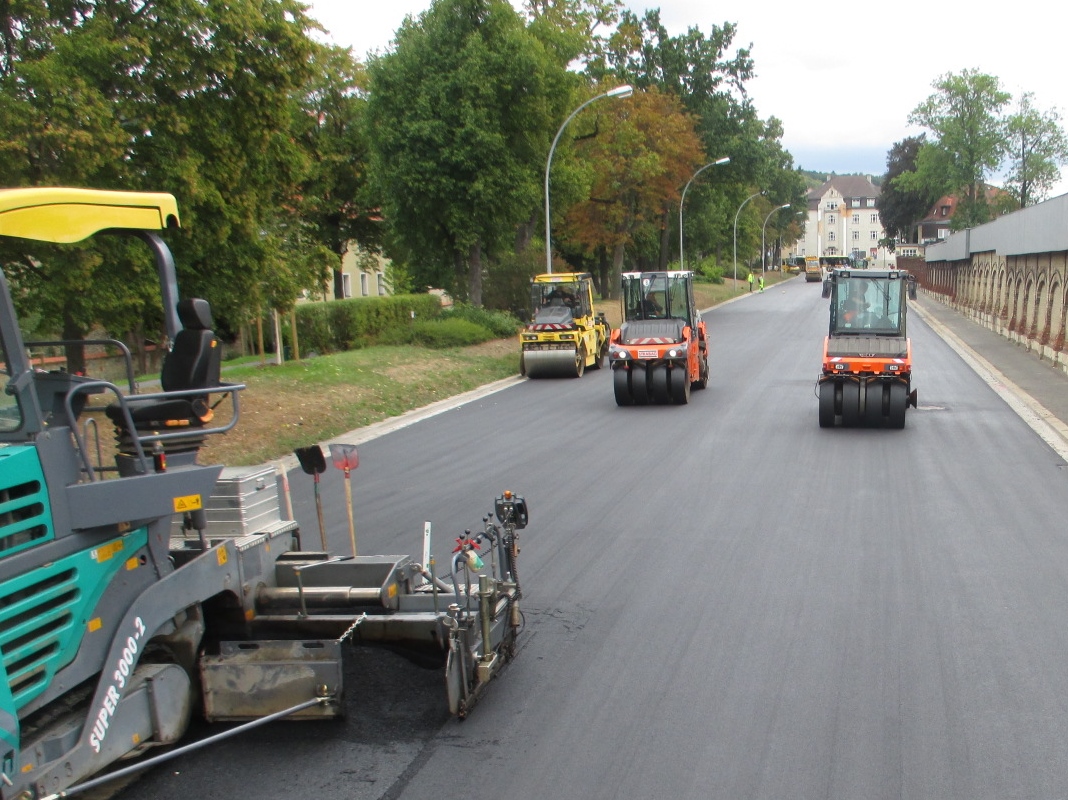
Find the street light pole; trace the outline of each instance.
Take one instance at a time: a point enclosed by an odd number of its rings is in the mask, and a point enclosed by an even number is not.
[[[680,251],[680,271],[684,269],[683,230],[683,208],[685,197],[689,187],[699,174],[710,167],[730,162],[730,157],[722,157],[703,166],[695,172],[685,186],[681,195],[679,211],[679,229]]]
[[[621,85],[605,93],[596,96],[583,103],[572,112],[560,127],[551,145],[546,164],[544,180],[545,214],[546,273],[552,274],[551,239],[550,208],[550,198],[549,187],[550,169],[555,148],[565,129],[572,119],[587,106],[598,100],[606,98],[625,98],[633,95],[633,88],[629,85]]]
[[[765,232],[767,223],[770,219],[770,217],[779,211],[790,207],[790,204],[784,204],[772,210],[766,217],[762,227],[762,274],[766,271],[765,266],[766,251],[765,236]]]
[[[764,193],[761,191],[751,195],[742,202],[736,214],[734,222],[734,248],[733,252],[734,270],[733,274],[735,291],[737,290],[737,226],[739,217],[742,210],[746,203]]]

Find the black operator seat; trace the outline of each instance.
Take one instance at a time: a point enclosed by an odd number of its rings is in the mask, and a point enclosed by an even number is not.
[[[164,392],[173,392],[212,388],[220,386],[221,347],[213,331],[213,321],[209,304],[205,299],[190,298],[179,301],[177,308],[179,320],[183,327],[175,336],[172,348],[164,358],[161,373],[161,386]],[[201,427],[213,418],[208,393],[200,396],[138,400],[135,396],[126,401],[134,424],[138,430],[194,428]],[[107,416],[119,428],[125,428],[125,423],[121,406],[117,402],[106,409]]]

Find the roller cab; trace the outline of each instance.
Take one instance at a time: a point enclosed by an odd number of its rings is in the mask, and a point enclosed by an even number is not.
[[[530,321],[520,334],[521,354],[521,373],[531,378],[560,377],[581,377],[587,369],[600,369],[607,353],[610,328],[603,314],[594,311],[592,277],[587,273],[553,273],[535,276],[531,282],[531,304]]]
[[[829,332],[825,340],[822,371],[817,383],[820,427],[873,427],[903,428],[907,406],[916,407],[917,395],[911,388],[912,357],[910,341],[906,333],[907,298],[909,294],[909,275],[903,271],[836,269],[829,275],[831,300]]]
[[[613,332],[609,354],[613,375],[615,399],[619,406],[654,404],[685,404],[689,402],[691,389],[706,389],[709,375],[706,325],[697,310],[693,292],[693,273],[686,271],[624,273],[622,279],[623,325]]]

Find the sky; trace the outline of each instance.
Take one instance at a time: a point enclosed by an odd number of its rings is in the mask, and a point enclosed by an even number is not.
[[[640,16],[649,8],[660,8],[662,22],[672,36],[695,26],[707,35],[715,24],[735,23],[737,31],[732,48],[750,47],[757,77],[745,84],[761,118],[778,117],[784,124],[783,146],[793,155],[795,166],[818,172],[884,174],[887,154],[894,143],[924,130],[908,124],[908,114],[934,91],[932,84],[941,75],[974,68],[999,78],[1003,89],[1016,98],[1029,91],[1038,110],[1056,110],[1064,118],[1068,104],[1068,83],[1058,62],[1063,51],[1063,33],[1054,4],[1023,0],[1019,7],[947,0],[938,3],[904,0],[888,4],[874,0],[820,4],[783,0],[722,4],[701,0],[626,1],[626,5]],[[351,48],[359,61],[372,51],[385,52],[391,48],[394,33],[408,14],[416,17],[431,5],[430,0],[308,0],[311,15],[328,30],[327,41]],[[1068,192],[1068,182],[1062,180],[1053,194]],[[730,153],[708,153],[717,158]]]

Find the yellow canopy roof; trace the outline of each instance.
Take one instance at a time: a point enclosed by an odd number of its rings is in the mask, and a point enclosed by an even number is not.
[[[105,229],[129,229],[156,230],[180,226],[176,200],[171,194],[51,187],[29,187],[25,188],[0,189],[0,235],[59,243],[79,242]]]

